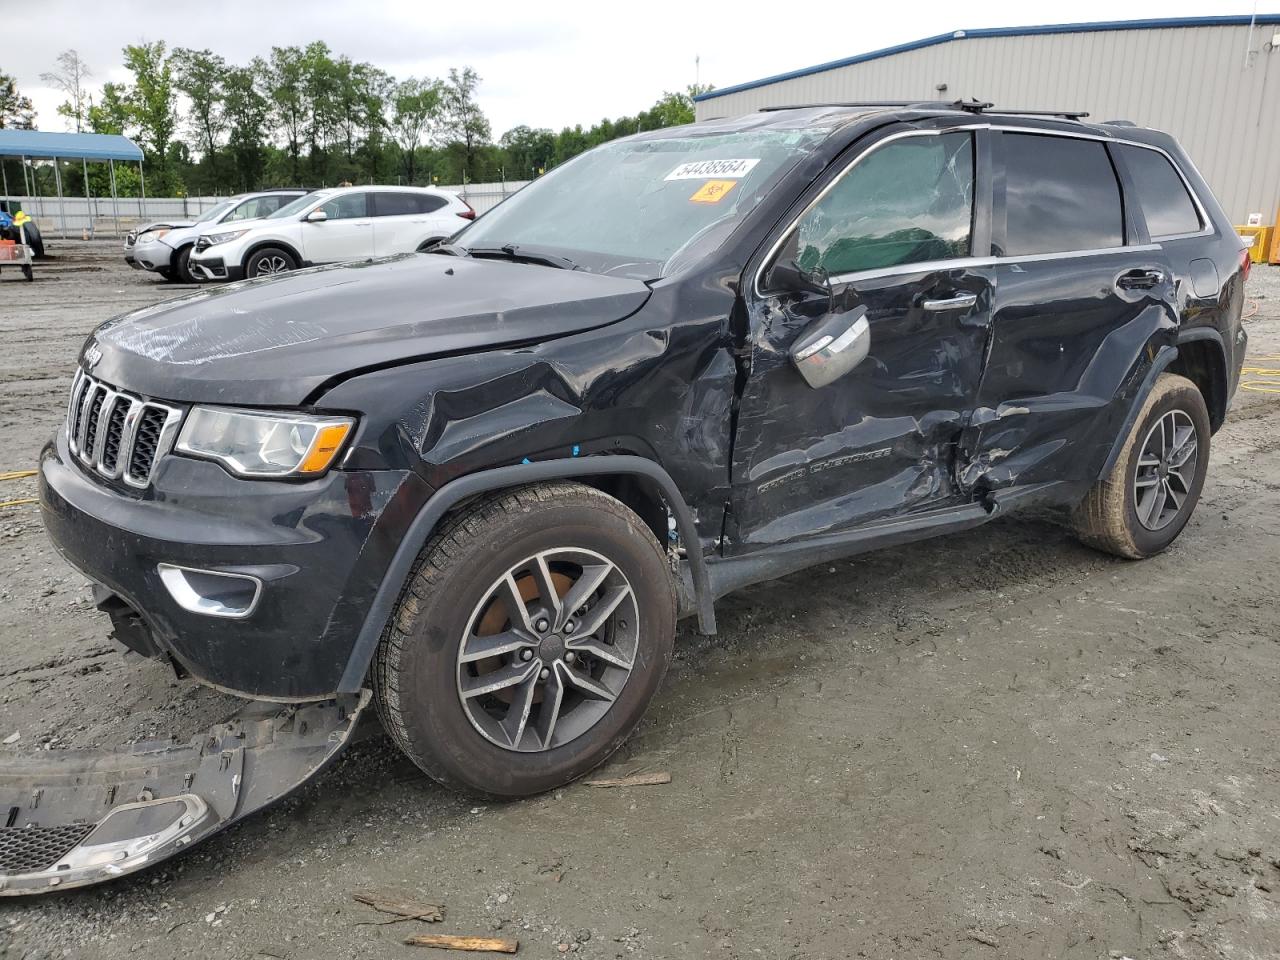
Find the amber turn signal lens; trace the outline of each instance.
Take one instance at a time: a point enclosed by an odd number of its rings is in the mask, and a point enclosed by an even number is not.
[[[325,426],[319,431],[310,449],[298,469],[299,474],[317,474],[326,471],[341,448],[351,428],[350,422]]]

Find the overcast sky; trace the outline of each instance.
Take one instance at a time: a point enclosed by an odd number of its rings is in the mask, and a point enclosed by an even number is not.
[[[710,4],[648,0],[637,2],[524,2],[444,3],[403,0],[221,0],[215,3],[64,0],[0,0],[4,37],[0,69],[15,76],[20,89],[34,100],[41,129],[65,129],[55,110],[62,98],[39,81],[60,51],[74,46],[94,70],[94,82],[129,80],[120,63],[122,46],[142,40],[163,40],[171,47],[208,48],[239,64],[273,47],[323,39],[335,53],[372,63],[398,77],[444,75],[450,66],[472,65],[483,78],[478,97],[497,135],[518,124],[556,128],[634,113],[649,106],[665,90],[680,89],[695,81],[695,57],[701,56],[700,80],[720,87],[958,29],[1030,24],[1254,12],[1250,0],[1077,0],[1070,4],[1034,4],[1004,0],[975,0],[966,4],[925,0],[903,3],[722,1]]]

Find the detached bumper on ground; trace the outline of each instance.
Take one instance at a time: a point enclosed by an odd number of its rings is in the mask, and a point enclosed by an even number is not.
[[[147,743],[114,750],[57,751],[41,758],[0,763],[0,810],[6,818],[0,829],[0,896],[29,895],[94,884],[141,870],[167,858],[279,800],[320,773],[344,748],[371,695],[366,691],[322,703],[290,708],[261,702],[250,703],[232,719],[185,744]]]

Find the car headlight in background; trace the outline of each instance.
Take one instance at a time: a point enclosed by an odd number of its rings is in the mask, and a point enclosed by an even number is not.
[[[190,411],[176,445],[177,453],[217,461],[239,477],[314,477],[323,474],[337,457],[355,422],[353,418],[276,413],[196,406]]]
[[[158,240],[167,234],[171,228],[166,227],[147,231],[138,236],[137,242],[150,242]]]
[[[234,240],[242,236],[249,231],[247,229],[236,230],[214,234],[204,235],[203,239],[207,240],[209,245],[216,245]]]

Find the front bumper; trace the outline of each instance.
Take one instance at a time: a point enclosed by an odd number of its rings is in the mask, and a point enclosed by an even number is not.
[[[41,509],[51,541],[71,564],[118,597],[140,616],[157,648],[203,682],[246,698],[291,701],[326,699],[337,693],[366,611],[404,531],[417,509],[411,505],[420,495],[404,471],[333,471],[318,480],[297,482],[238,480],[213,463],[171,455],[161,459],[148,490],[131,492],[87,474],[68,452],[64,429],[41,455],[39,479]],[[250,615],[235,619],[195,612],[183,606],[162,580],[162,568],[171,566],[253,578],[262,584]]]
[[[244,278],[244,269],[238,265],[226,265],[221,257],[208,257],[197,260],[193,256],[188,262],[188,268],[195,277],[204,281],[239,280]]]
[[[144,269],[152,272],[162,269],[166,269],[171,265],[173,250],[161,241],[152,243],[136,243],[131,247],[126,247],[125,258],[127,264],[136,269]]]

